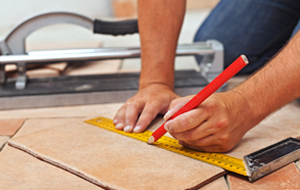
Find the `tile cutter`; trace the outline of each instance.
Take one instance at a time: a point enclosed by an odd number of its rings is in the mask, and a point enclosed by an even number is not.
[[[26,20],[15,27],[4,39],[0,41],[0,104],[2,99],[14,97],[34,96],[60,94],[71,94],[93,92],[108,92],[138,90],[138,83],[139,73],[124,73],[83,76],[62,76],[50,78],[37,78],[31,79],[26,76],[26,71],[27,65],[34,64],[48,64],[60,62],[71,62],[99,60],[113,59],[140,58],[140,47],[111,48],[77,49],[37,51],[26,52],[25,43],[27,36],[38,29],[52,24],[65,23],[74,24],[93,31],[94,33],[114,36],[138,33],[138,24],[137,20],[114,21],[93,20],[89,18],[75,13],[61,12],[52,12],[38,15]],[[215,77],[223,70],[224,56],[223,44],[215,40],[208,40],[204,42],[198,42],[190,44],[178,45],[176,52],[176,56],[201,56],[202,60],[199,66],[202,71],[186,70],[175,72],[175,88],[198,87],[204,86]],[[8,78],[5,69],[5,65],[13,64],[17,66],[17,78]],[[82,102],[83,105],[88,102]]]

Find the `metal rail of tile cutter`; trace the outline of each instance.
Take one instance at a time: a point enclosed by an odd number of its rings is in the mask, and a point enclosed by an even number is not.
[[[39,78],[31,79],[26,76],[26,65],[33,64],[49,64],[59,62],[72,62],[98,60],[113,59],[140,58],[140,47],[116,48],[75,49],[58,50],[38,51],[26,52],[25,45],[26,38],[33,32],[43,27],[54,24],[63,23],[74,24],[91,30],[95,33],[115,36],[138,33],[138,24],[137,20],[116,21],[112,22],[99,20],[94,20],[78,14],[63,12],[53,12],[51,13],[41,14],[27,20],[16,26],[0,43],[0,97],[6,97],[17,96],[73,93],[103,91],[130,90],[138,88],[138,73],[133,73],[115,74],[96,76],[65,76],[50,78]],[[202,61],[199,65],[202,72],[192,71],[176,71],[175,76],[175,87],[204,86],[210,81],[223,71],[223,45],[219,42],[215,40],[208,40],[208,41],[182,45],[178,45],[176,52],[176,56],[202,56]],[[17,78],[9,79],[6,74],[4,67],[9,64],[15,64],[17,67]],[[78,88],[83,85],[87,88]]]

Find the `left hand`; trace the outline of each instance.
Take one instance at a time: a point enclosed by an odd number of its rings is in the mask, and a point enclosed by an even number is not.
[[[252,128],[256,123],[251,120],[251,115],[246,111],[248,107],[247,102],[244,98],[237,93],[232,92],[228,92],[220,93],[216,93],[212,95],[196,108],[180,115],[173,119],[165,123],[165,127],[168,132],[184,146],[201,151],[214,152],[226,152],[230,150],[239,142],[246,132]],[[184,105],[194,96],[187,96],[189,97],[178,98],[172,101],[168,112],[163,118],[167,120]]]

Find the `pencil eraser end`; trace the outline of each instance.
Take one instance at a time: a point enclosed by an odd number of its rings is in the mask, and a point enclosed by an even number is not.
[[[249,62],[247,58],[243,53],[241,56],[245,63],[246,64],[250,63]]]

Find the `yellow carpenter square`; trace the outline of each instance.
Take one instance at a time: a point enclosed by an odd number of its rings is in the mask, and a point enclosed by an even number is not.
[[[152,145],[154,146],[180,154],[191,158],[211,164],[225,169],[226,170],[242,175],[247,176],[247,173],[242,159],[235,158],[224,154],[216,153],[211,153],[201,152],[194,150],[186,148],[179,144],[177,140],[164,136]],[[105,129],[114,132],[134,139],[139,140],[146,143],[153,132],[148,131],[144,131],[143,133],[127,133],[123,131],[116,130],[112,120],[104,117],[99,117],[92,119],[85,121],[85,122]]]

